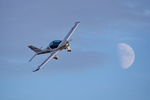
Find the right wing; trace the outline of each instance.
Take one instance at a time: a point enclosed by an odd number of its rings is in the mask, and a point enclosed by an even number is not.
[[[75,22],[75,24],[71,29],[69,32],[62,41],[59,45],[58,48],[61,47],[61,46],[66,44],[66,42],[69,42],[71,38],[72,35],[80,23],[81,22]]]
[[[35,72],[39,70],[45,66],[45,64],[47,64],[52,58],[53,60],[53,57],[57,55],[60,51],[61,50],[56,50],[58,51],[53,51],[49,57],[40,65],[39,65],[37,69],[32,72]]]

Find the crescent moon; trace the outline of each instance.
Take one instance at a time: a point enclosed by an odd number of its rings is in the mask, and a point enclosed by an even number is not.
[[[134,63],[135,59],[135,54],[133,48],[129,45],[125,43],[118,43],[118,48],[119,58],[121,59],[119,59],[121,63],[122,68],[127,69],[130,67],[132,67],[130,66]]]

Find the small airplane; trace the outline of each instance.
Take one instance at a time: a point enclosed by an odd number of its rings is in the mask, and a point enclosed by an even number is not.
[[[72,48],[71,50],[70,45],[71,37],[74,32],[80,23],[81,22],[75,22],[75,24],[71,29],[68,34],[67,34],[63,40],[55,40],[50,43],[47,48],[44,49],[38,48],[32,45],[27,46],[36,53],[34,55],[29,61],[32,61],[35,56],[42,54],[50,53],[50,55],[47,59],[46,58],[44,62],[37,67],[38,68],[33,71],[34,72],[35,72],[39,70],[45,66],[47,62],[48,63],[51,59],[56,59],[56,61],[59,57],[57,55],[59,52],[65,49],[69,52],[71,52]]]

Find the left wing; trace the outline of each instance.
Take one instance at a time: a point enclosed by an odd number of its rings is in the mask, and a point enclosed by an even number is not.
[[[58,51],[53,51],[49,57],[40,65],[39,65],[37,69],[32,72],[35,72],[39,70],[45,66],[45,64],[46,64],[52,59],[54,59],[52,58],[60,52],[60,50],[56,50]]]
[[[81,22],[75,22],[75,25],[73,26],[69,32],[62,41],[59,45],[58,48],[61,47],[61,46],[66,44],[66,42],[69,42],[72,35],[80,23]]]

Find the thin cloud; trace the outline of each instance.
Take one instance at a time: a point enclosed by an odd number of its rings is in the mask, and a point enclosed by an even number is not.
[[[45,69],[49,70],[53,69],[54,70],[66,70],[68,71],[75,70],[79,71],[77,70],[82,70],[86,69],[91,68],[103,67],[104,64],[109,61],[109,56],[106,54],[104,54],[96,52],[86,51],[87,52],[80,51],[77,51],[73,52],[69,54],[63,53],[62,56],[61,54],[58,62],[56,61],[52,61],[53,63],[50,62],[48,65],[46,65],[47,68]]]

